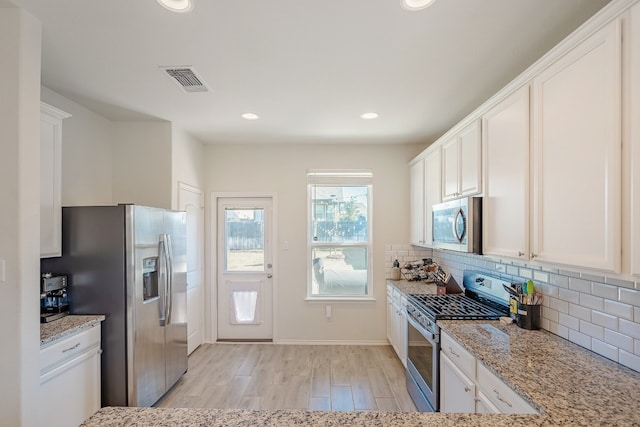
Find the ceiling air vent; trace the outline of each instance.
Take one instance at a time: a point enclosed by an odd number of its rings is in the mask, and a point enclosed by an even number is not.
[[[179,67],[161,67],[184,91],[189,93],[198,92],[206,92],[209,91],[204,82],[195,72],[192,67],[184,66]]]

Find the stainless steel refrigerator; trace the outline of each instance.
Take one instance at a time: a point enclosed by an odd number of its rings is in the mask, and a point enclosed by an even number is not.
[[[186,251],[186,217],[184,213],[133,205],[91,207],[64,207],[62,214],[63,254],[60,258],[42,259],[41,271],[68,275],[70,306],[70,314],[104,314],[107,318],[102,324],[102,406],[151,406],[164,395],[187,370]]]

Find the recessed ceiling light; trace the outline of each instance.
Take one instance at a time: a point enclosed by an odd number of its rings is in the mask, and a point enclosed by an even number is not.
[[[428,7],[436,0],[402,0],[402,4],[403,8],[404,8],[411,11],[420,10]]]
[[[257,114],[253,113],[245,113],[241,115],[242,118],[248,120],[256,120],[260,117]]]
[[[369,120],[378,118],[379,116],[377,113],[373,112],[367,112],[369,113],[365,113],[360,116],[362,119]]]
[[[191,0],[157,0],[160,5],[169,10],[173,12],[183,13],[191,11],[193,9],[193,5]]]

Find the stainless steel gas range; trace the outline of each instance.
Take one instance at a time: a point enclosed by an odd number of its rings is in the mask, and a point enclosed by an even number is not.
[[[510,285],[509,281],[474,271],[464,271],[463,285],[465,289],[464,294],[433,295],[412,294],[407,297],[408,333],[407,368],[407,388],[418,410],[425,412],[439,412],[439,373],[440,329],[436,322],[440,320],[497,320],[500,316],[509,316],[509,296],[502,285]]]

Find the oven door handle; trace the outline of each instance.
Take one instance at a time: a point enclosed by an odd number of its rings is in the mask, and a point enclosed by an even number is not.
[[[438,344],[439,342],[439,337],[436,333],[428,332],[426,329],[410,316],[407,316],[407,319],[411,326],[415,328],[422,336],[433,344]]]

